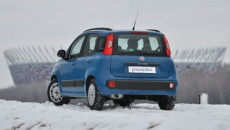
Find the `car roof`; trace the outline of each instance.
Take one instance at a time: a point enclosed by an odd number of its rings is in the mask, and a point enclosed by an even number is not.
[[[103,35],[106,36],[108,34],[112,33],[117,34],[121,33],[122,34],[129,34],[133,32],[141,33],[145,33],[159,35],[165,35],[158,30],[154,29],[138,30],[134,30],[134,31],[130,29],[131,30],[125,29],[127,30],[123,29],[125,30],[114,30],[110,28],[90,28],[92,29],[88,29],[83,32],[83,34],[96,33],[97,33],[103,36]]]

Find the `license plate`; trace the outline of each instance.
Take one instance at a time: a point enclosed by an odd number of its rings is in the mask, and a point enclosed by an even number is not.
[[[156,73],[156,68],[154,67],[140,66],[129,66],[128,69],[129,73]]]

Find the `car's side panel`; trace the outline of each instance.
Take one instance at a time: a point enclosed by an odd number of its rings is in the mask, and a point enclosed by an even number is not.
[[[61,59],[54,65],[51,75],[56,77],[58,81],[59,85],[59,88],[62,95],[62,91],[61,87],[62,89],[61,82],[61,77],[62,79],[60,72],[60,66],[63,59]]]
[[[88,77],[88,76],[92,76],[96,78],[97,84],[100,84],[100,78],[106,79],[108,78],[104,77],[106,75],[104,74],[109,74],[109,69],[111,56],[109,55],[106,56],[101,54],[102,53],[98,52],[91,56],[85,57],[84,58],[85,63],[84,65],[86,66],[80,66],[83,68],[87,68],[84,72],[80,70],[81,71],[74,70],[77,72],[74,72],[75,77],[76,79],[77,73],[79,74],[82,79],[84,82],[84,88],[83,90],[79,90],[79,88],[76,92],[76,89],[72,88],[64,88],[64,90],[62,86],[62,93],[64,96],[81,97],[86,97],[87,95],[87,85],[86,81]],[[97,88],[100,89],[101,87]],[[85,77],[81,77],[82,76],[84,76]],[[103,83],[104,85],[106,84],[104,83]],[[79,67],[78,65],[77,67]]]
[[[110,64],[111,55],[104,55],[100,52],[98,52],[93,55],[88,57],[88,60],[91,61],[87,63],[87,68],[88,68],[85,74],[85,78],[86,78],[90,75],[94,76],[95,77],[99,77],[99,75],[103,75],[109,72]]]
[[[72,83],[77,80],[75,79],[73,74],[75,65],[77,60],[75,59],[77,58],[73,58],[73,59],[66,60],[62,60],[60,63],[60,77],[61,77],[59,81],[59,86],[60,84],[61,91],[63,94],[68,92],[70,93],[74,93],[79,92],[79,91],[81,87],[78,86],[78,87],[74,84]]]
[[[52,76],[56,76],[58,79],[59,81],[61,79],[60,74],[60,68],[59,70],[60,66],[60,60],[62,60],[61,58],[54,66],[52,71],[51,74]]]

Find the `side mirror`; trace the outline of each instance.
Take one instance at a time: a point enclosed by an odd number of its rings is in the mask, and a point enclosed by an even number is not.
[[[65,54],[66,54],[65,50],[59,50],[57,54],[57,56],[62,58],[65,59]]]

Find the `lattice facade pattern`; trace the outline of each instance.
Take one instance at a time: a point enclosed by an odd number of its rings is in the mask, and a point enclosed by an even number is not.
[[[34,81],[40,81],[49,80],[52,70],[53,66],[58,59],[56,55],[58,49],[56,49],[53,47],[48,48],[46,47],[23,47],[19,48],[15,48],[9,49],[4,52],[4,55],[10,70],[13,80],[16,85],[26,84],[30,84]],[[175,62],[177,71],[179,73],[185,73],[189,70],[193,70],[204,71],[210,73],[215,72],[217,67],[221,66],[223,61],[224,56],[227,48],[225,47],[215,47],[217,48],[189,49],[180,51],[178,50],[173,54],[173,58]]]

